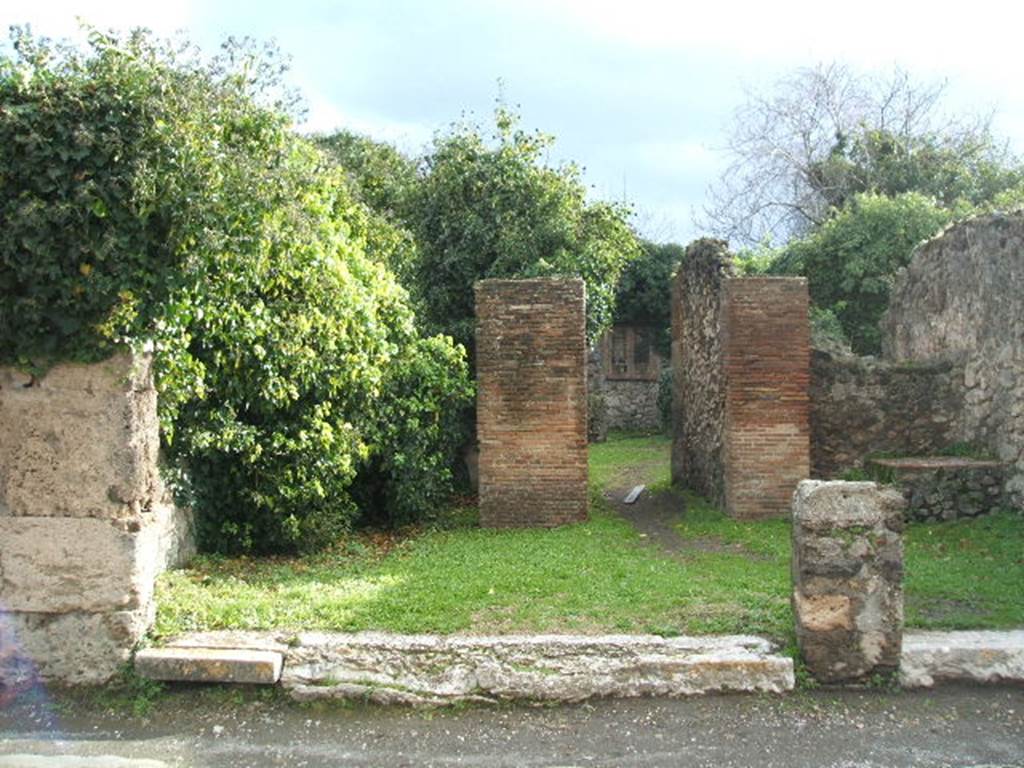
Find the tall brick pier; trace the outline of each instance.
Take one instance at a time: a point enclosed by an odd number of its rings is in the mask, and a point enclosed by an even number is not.
[[[481,524],[487,527],[555,526],[587,518],[587,399],[585,361],[585,286],[581,279],[529,279],[525,280],[483,280],[475,285],[477,321],[476,358],[478,389],[477,426],[480,449],[479,482]]]

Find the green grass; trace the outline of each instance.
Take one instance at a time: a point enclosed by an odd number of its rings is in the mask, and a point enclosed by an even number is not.
[[[591,445],[589,449],[589,474],[591,484],[599,488],[615,488],[643,483],[656,488],[667,488],[670,483],[670,472],[669,457],[672,439],[663,435],[638,435],[614,432],[609,434],[607,442]]]
[[[1010,511],[970,520],[941,523],[909,525],[905,540],[905,612],[907,626],[932,629],[972,629],[1024,627],[1024,518]]]
[[[198,558],[189,569],[165,574],[158,583],[157,636],[198,629],[363,630],[499,633],[530,631],[661,633],[758,633],[786,640],[791,634],[789,565],[790,533],[788,521],[740,522],[730,520],[694,494],[679,494],[679,531],[687,546],[672,558],[646,542],[601,498],[601,490],[641,483],[668,494],[668,438],[613,435],[607,443],[591,447],[592,512],[590,522],[549,530],[496,531],[479,529],[473,509],[452,510],[445,526],[398,536],[363,535],[325,554],[294,559]],[[907,625],[918,627],[999,627],[1024,625],[1023,519],[1007,514],[961,523],[909,527],[906,542]]]
[[[556,529],[499,532],[472,528],[428,532],[406,540],[387,554],[329,555],[292,560],[265,561],[202,559],[190,569],[166,575],[161,579],[157,632],[162,634],[191,629],[239,628],[326,629],[349,631],[380,629],[406,633],[467,631],[505,633],[515,631],[622,632],[686,632],[738,630],[745,621],[722,621],[721,603],[732,599],[704,578],[702,561],[682,565],[643,545],[629,524],[603,508],[595,510],[589,523]]]

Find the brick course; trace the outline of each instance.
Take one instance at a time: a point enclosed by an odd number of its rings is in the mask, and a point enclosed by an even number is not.
[[[582,279],[530,279],[526,280],[482,280],[475,285],[477,322],[476,359],[478,389],[477,428],[480,448],[479,483],[481,524],[486,527],[555,526],[587,518],[587,409],[585,319],[585,291]]]

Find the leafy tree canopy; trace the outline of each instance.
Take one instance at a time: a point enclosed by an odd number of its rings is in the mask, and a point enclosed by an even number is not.
[[[473,283],[480,279],[555,276],[580,276],[587,285],[587,328],[591,339],[612,320],[615,286],[623,267],[639,254],[638,242],[628,223],[630,211],[623,205],[589,201],[576,165],[551,166],[543,160],[553,138],[540,133],[528,133],[518,128],[516,115],[504,109],[497,110],[494,134],[486,138],[478,125],[461,123],[437,139],[420,164],[418,181],[409,192],[394,195],[405,200],[400,218],[414,235],[418,252],[408,284],[430,327],[449,334],[471,349],[474,324]]]
[[[914,191],[890,197],[872,193],[855,195],[842,210],[806,237],[794,240],[774,254],[765,272],[798,274],[807,276],[812,301],[819,313],[826,312],[836,320],[855,351],[864,354],[880,351],[879,321],[887,306],[895,272],[907,264],[916,245],[935,235],[952,220],[954,214],[931,199]]]

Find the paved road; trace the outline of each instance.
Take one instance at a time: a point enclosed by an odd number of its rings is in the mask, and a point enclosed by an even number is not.
[[[300,706],[267,695],[227,693],[223,690],[177,689],[162,698],[144,718],[105,711],[87,699],[38,693],[34,700],[17,702],[0,711],[0,767],[149,768],[180,765],[201,768],[292,766],[624,766],[738,766],[779,767],[1024,766],[1024,688],[956,688],[910,693],[819,691],[784,696],[713,696],[680,700],[603,701],[568,707],[507,707],[428,711],[332,706]],[[23,761],[12,755],[63,756]]]

